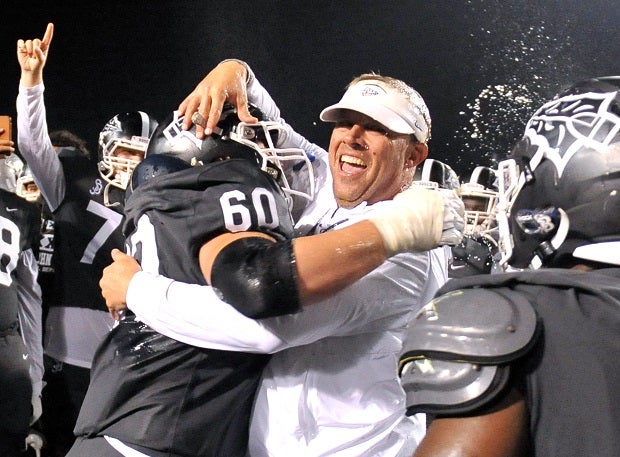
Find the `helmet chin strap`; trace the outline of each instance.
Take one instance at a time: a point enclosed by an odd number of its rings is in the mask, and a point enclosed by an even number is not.
[[[560,208],[557,208],[561,216],[557,231],[551,239],[541,242],[534,252],[534,256],[529,266],[532,269],[539,269],[543,264],[545,259],[554,254],[566,239],[569,230],[570,224],[568,216],[565,211]]]

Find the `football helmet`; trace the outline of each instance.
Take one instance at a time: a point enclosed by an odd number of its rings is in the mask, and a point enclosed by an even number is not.
[[[143,111],[136,111],[118,114],[108,121],[100,133],[98,142],[99,146],[98,150],[99,158],[98,167],[100,175],[107,183],[105,195],[109,192],[109,187],[114,186],[124,190],[127,186],[134,168],[144,156],[150,138],[159,124],[153,118]],[[140,158],[129,158],[119,157],[118,153],[122,150],[128,150],[138,155]]]
[[[37,184],[36,184],[30,168],[27,164],[25,164],[18,175],[16,182],[16,186],[15,193],[19,196],[30,202],[36,202],[40,195],[40,191]]]
[[[190,164],[180,158],[168,155],[160,154],[152,154],[145,157],[135,168],[132,174],[130,182],[126,190],[125,199],[129,198],[133,191],[146,182],[156,177],[172,173],[190,168]]]
[[[463,201],[465,208],[465,216],[466,222],[464,233],[467,236],[489,236],[496,238],[491,232],[496,228],[495,213],[495,207],[497,200],[498,193],[496,184],[496,171],[490,167],[478,166],[473,171],[469,181],[460,185],[460,195]]]
[[[275,179],[282,188],[291,205],[291,196],[296,195],[312,201],[314,194],[312,167],[309,159],[303,150],[298,148],[280,148],[276,146],[279,138],[284,135],[284,128],[280,123],[265,120],[263,113],[253,105],[249,105],[250,113],[260,121],[256,125],[239,121],[236,110],[232,105],[225,105],[218,123],[212,135],[199,140],[195,134],[195,126],[186,131],[182,129],[183,117],[175,110],[157,129],[152,137],[146,152],[146,158],[157,153],[177,157],[192,165],[208,164],[215,161],[239,158],[251,161]],[[304,168],[310,175],[311,188],[306,192],[291,189],[282,169],[286,162],[293,164],[306,163]]]
[[[509,268],[570,267],[582,259],[599,263],[620,265],[620,151],[620,76],[590,79],[576,84],[539,108],[527,123],[524,136],[516,145],[508,159],[499,163],[499,193],[497,218],[500,234],[501,263]]]
[[[460,186],[460,182],[457,174],[450,166],[438,160],[432,159],[426,159],[421,166],[418,166],[415,171],[413,180],[413,184],[430,188],[440,188],[454,190],[458,190]]]

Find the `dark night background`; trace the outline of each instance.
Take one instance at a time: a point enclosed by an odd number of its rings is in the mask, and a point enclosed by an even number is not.
[[[14,115],[20,69],[15,56],[17,38],[42,38],[47,22],[55,22],[55,35],[44,75],[49,129],[68,128],[86,140],[94,153],[99,129],[117,112],[143,109],[160,120],[182,100],[213,66],[226,57],[246,59],[278,103],[286,120],[312,141],[327,147],[331,127],[317,120],[322,108],[338,100],[350,79],[363,72],[375,71],[405,80],[421,92],[427,102],[433,121],[430,156],[450,163],[464,179],[475,165],[487,165],[506,154],[523,130],[524,122],[541,102],[572,82],[586,77],[619,74],[620,5],[617,0],[522,0],[246,1],[181,0],[177,1],[47,1],[0,0],[2,23],[0,27],[0,113]]]

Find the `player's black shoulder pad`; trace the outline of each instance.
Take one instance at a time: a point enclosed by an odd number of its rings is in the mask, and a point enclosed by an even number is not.
[[[409,325],[405,338],[399,365],[399,376],[406,392],[408,415],[416,412],[441,413],[456,413],[469,410],[485,402],[505,387],[509,376],[509,363],[526,354],[536,341],[539,330],[539,323],[534,309],[526,296],[508,288],[498,287],[454,290],[435,299],[419,311]]]

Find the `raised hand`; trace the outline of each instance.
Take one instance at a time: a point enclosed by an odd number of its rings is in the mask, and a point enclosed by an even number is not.
[[[21,82],[28,87],[31,87],[42,82],[43,69],[46,63],[48,54],[53,36],[54,30],[54,24],[48,23],[43,39],[31,39],[27,40],[19,39],[17,43],[17,57],[22,71],[21,78]]]

